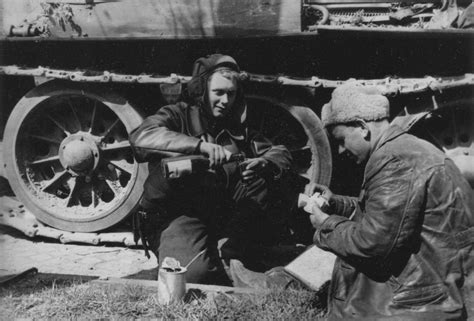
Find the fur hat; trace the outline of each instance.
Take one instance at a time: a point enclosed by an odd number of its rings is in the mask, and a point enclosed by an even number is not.
[[[321,118],[324,127],[331,125],[349,123],[357,120],[374,121],[389,117],[389,101],[376,87],[368,87],[356,86],[352,84],[345,84],[335,89],[332,93],[332,97],[331,101],[324,105],[322,109]]]

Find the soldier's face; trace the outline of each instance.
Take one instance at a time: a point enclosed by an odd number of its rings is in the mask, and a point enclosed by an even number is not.
[[[332,137],[337,145],[338,150],[338,154],[345,155],[356,163],[361,164],[365,162],[368,158],[370,151],[370,135],[367,128],[360,126],[356,126],[337,125],[329,127],[329,131]]]
[[[208,83],[209,95],[209,105],[210,111],[213,116],[217,118],[223,118],[227,116],[230,112],[235,102],[237,89],[237,85],[235,80],[228,79],[219,73],[214,73],[210,78]]]

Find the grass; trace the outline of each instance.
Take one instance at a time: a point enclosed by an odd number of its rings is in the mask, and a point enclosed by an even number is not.
[[[188,296],[187,303],[179,303],[167,306],[158,305],[156,292],[139,286],[107,287],[78,280],[56,279],[42,279],[35,275],[6,286],[0,288],[0,320],[25,319],[106,319],[110,320],[135,319],[224,320],[314,320],[323,317],[325,310],[325,291],[315,292],[302,289],[296,289],[278,290],[268,294],[231,296],[226,294],[220,294],[205,296],[196,294]]]

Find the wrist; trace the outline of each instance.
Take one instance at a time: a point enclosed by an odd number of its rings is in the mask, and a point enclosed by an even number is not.
[[[200,154],[202,153],[201,148],[201,146],[203,142],[200,139],[195,149],[194,154]]]
[[[321,211],[316,212],[318,213],[314,213],[310,215],[310,219],[314,228],[319,228],[323,223],[329,216],[329,215]]]

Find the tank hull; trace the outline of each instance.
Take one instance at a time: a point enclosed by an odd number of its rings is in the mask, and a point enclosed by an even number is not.
[[[195,59],[201,56],[217,52],[233,55],[245,71],[266,74],[283,74],[302,77],[316,76],[333,79],[360,78],[379,78],[389,75],[401,77],[447,76],[474,72],[473,60],[470,53],[474,51],[474,32],[421,32],[405,33],[387,32],[339,31],[330,30],[320,34],[297,34],[293,35],[231,38],[226,37],[190,39],[47,39],[40,38],[34,39],[3,38],[0,42],[2,65],[45,66],[53,68],[106,70],[133,74],[146,73],[168,74],[172,73],[189,74],[189,69]]]
[[[180,0],[176,1],[162,0],[106,0],[102,1],[86,0],[54,1],[54,3],[45,1],[18,0],[6,2],[3,6],[3,36],[9,35],[12,26],[18,26],[26,23],[37,24],[47,27],[51,36],[64,38],[77,37],[106,38],[141,38],[146,37],[175,38],[233,36],[239,36],[251,34],[263,35],[282,34],[297,32],[301,30],[301,12],[302,2],[290,0],[255,1],[251,0],[228,0],[224,1],[212,0]]]

